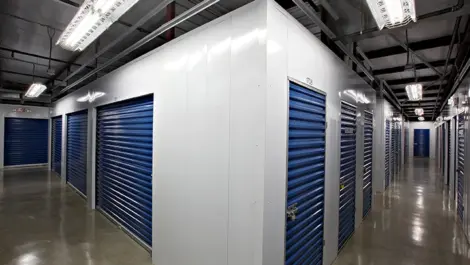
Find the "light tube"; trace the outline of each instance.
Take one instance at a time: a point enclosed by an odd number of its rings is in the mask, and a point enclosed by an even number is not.
[[[74,51],[82,51],[97,38],[135,4],[140,0],[85,0],[73,18],[59,38],[56,44],[67,50]]]
[[[422,100],[423,89],[422,88],[422,84],[410,84],[412,85],[408,85],[405,87],[407,94],[407,95],[410,101],[417,101]]]
[[[36,98],[46,90],[48,88],[44,85],[39,83],[33,83],[26,92],[25,97],[32,98]]]
[[[415,110],[415,114],[419,116],[425,115],[424,114],[424,109],[422,108],[416,108]]]
[[[380,30],[385,27],[389,28],[393,28],[405,25],[412,21],[416,22],[417,19],[416,14],[415,4],[414,0],[367,0],[367,3],[372,14]]]

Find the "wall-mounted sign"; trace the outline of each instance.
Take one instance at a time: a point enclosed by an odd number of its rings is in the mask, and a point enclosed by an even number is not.
[[[21,107],[14,109],[13,112],[22,113],[30,113],[31,111],[31,109],[22,107]]]

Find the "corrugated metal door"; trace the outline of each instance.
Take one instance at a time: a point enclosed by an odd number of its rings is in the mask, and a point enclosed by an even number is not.
[[[340,180],[339,216],[338,250],[341,250],[354,231],[355,225],[355,207],[356,173],[356,111],[356,107],[343,101],[341,104],[341,137]]]
[[[286,210],[285,265],[304,264],[321,265],[323,261],[323,238],[324,204],[325,160],[325,147],[326,111],[325,107],[326,97],[319,93],[290,82],[289,103],[288,164]]]
[[[451,126],[451,120],[446,124],[448,124],[447,137],[447,175],[447,183],[449,186],[450,182],[450,178],[451,172],[450,170],[452,161],[450,160],[451,156],[451,131],[452,133]]]
[[[391,158],[390,156],[391,162],[391,177],[393,178],[396,171],[396,135],[395,122],[392,122],[391,125]]]
[[[373,146],[373,114],[366,111],[364,118],[364,160],[363,191],[363,217],[365,217],[369,212],[371,208],[372,204],[372,166],[373,158],[372,154]]]
[[[61,170],[62,142],[62,118],[63,117],[59,116],[52,119],[52,145],[51,152],[52,150],[51,159],[51,169],[58,174],[61,175]]]
[[[82,195],[86,196],[87,155],[87,143],[88,113],[86,110],[78,113],[69,114],[67,121],[67,165],[66,169],[67,173],[66,176],[67,182],[77,189]]]
[[[151,246],[152,242],[152,148],[153,126],[153,96],[145,97],[117,103],[98,108],[97,115],[96,184],[97,207],[109,217],[120,224],[142,243]]]
[[[385,125],[385,188],[388,188],[390,184],[390,121],[388,120],[386,120]]]
[[[460,221],[463,222],[464,208],[464,190],[465,184],[464,186],[465,169],[464,171],[465,165],[465,137],[464,118],[464,114],[459,114],[458,117],[458,160],[457,167],[458,173],[457,182],[458,180],[457,187],[457,210],[458,216]]]
[[[48,164],[48,119],[36,119],[14,118],[5,118],[4,153],[4,166],[34,165],[35,164]]]
[[[442,152],[441,158],[442,164],[441,162],[442,167],[441,168],[441,172],[442,176],[445,176],[445,158],[446,160],[445,153],[445,136],[446,134],[445,123],[441,125],[442,134],[441,135],[441,154]]]

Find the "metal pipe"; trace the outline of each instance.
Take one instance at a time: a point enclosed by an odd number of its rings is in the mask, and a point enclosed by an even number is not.
[[[456,4],[456,5],[439,10],[428,13],[418,16],[417,15],[417,20],[419,21],[431,18],[458,11],[463,8],[465,0],[458,0]],[[380,31],[381,30],[377,27],[367,29],[363,30],[341,36],[333,40],[340,40],[349,39],[353,37],[372,33]]]
[[[334,39],[336,36],[332,30],[324,23],[318,15],[314,12],[301,0],[292,0],[299,8],[301,10],[317,25],[321,28],[321,29],[330,39]],[[371,81],[375,81],[374,76],[370,72],[347,48],[341,41],[335,41],[336,45],[361,69]]]
[[[449,47],[449,48],[444,68],[444,74],[446,75],[441,76],[439,88],[437,96],[433,110],[433,114],[432,119],[434,119],[435,115],[435,113],[438,101],[442,88],[444,77],[445,76],[446,76],[447,71],[450,58],[452,54],[457,35],[458,35],[460,26],[461,20],[462,17],[458,17],[455,22],[451,43]]]
[[[44,79],[48,79],[50,77],[35,75],[36,74],[31,74],[18,72],[6,70],[1,69],[0,72],[2,73],[18,75],[26,76],[31,77]]]
[[[62,60],[54,58],[50,58],[46,56],[43,56],[26,52],[21,51],[9,48],[4,47],[0,47],[0,51],[4,51],[9,52],[13,54],[19,54],[23,55],[37,58],[47,60],[51,59],[50,60],[52,61],[65,64],[69,64],[69,62],[67,61]],[[79,64],[74,63],[71,65],[78,66],[82,66]],[[93,69],[92,67],[88,67],[86,68]]]
[[[444,102],[447,102],[450,97],[455,93],[457,89],[460,85],[462,81],[466,76],[468,72],[470,69],[470,57],[460,72],[459,76],[455,79],[453,86],[451,90],[448,94]],[[441,109],[440,107],[440,112],[442,112],[442,111],[446,105],[447,104],[442,104]]]
[[[98,72],[109,66],[124,56],[142,46],[161,34],[165,32],[169,29],[181,23],[209,7],[218,2],[220,0],[206,0],[186,11],[172,20],[167,22],[148,35],[144,37],[109,60],[102,65],[100,67],[96,68],[63,89],[55,96],[61,95],[62,94],[86,80],[93,75]]]
[[[424,63],[428,68],[432,69],[435,73],[440,77],[444,76],[442,75],[444,74],[439,71],[426,60],[425,58],[415,51],[409,48],[409,46],[398,39],[398,37],[392,34],[389,34],[389,36],[397,42],[401,46],[406,50],[410,51],[410,52]]]
[[[74,76],[80,72],[87,66],[91,64],[96,62],[96,59],[111,49],[132,33],[139,27],[145,23],[154,16],[161,11],[166,8],[166,6],[175,0],[164,0],[149,12],[136,23],[126,31],[117,38],[110,43],[103,49],[95,53],[93,57],[89,59],[86,63],[71,73],[67,75],[67,77],[61,82],[65,82],[69,80]],[[54,86],[53,90],[57,88],[58,86]]]

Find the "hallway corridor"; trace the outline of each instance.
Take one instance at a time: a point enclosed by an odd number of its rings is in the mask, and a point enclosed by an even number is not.
[[[106,265],[123,265],[127,264],[144,265],[151,264],[150,254],[142,248],[100,214],[86,209],[84,201],[73,191],[60,182],[59,178],[47,171],[28,170],[14,171],[4,171],[0,184],[0,265],[77,265],[81,264]],[[334,265],[456,265],[470,264],[470,249],[463,234],[454,217],[453,206],[449,201],[441,180],[437,177],[434,169],[429,169],[429,162],[422,160],[416,160],[414,165],[408,165],[401,177],[397,178],[383,196],[377,195],[375,205],[371,213],[359,228],[335,261]]]
[[[131,264],[146,265],[151,264],[150,254],[102,215],[86,208],[85,201],[75,192],[64,184],[55,174],[45,170],[31,169],[27,170],[14,170],[4,171],[0,177],[0,265],[127,265]]]
[[[356,231],[333,265],[459,265],[470,264],[470,249],[463,232],[457,221],[454,209],[454,204],[450,202],[442,177],[438,176],[434,164],[427,159],[415,159],[413,163],[406,165],[400,176],[395,179],[389,189],[382,195],[376,195],[376,201],[371,213]]]

